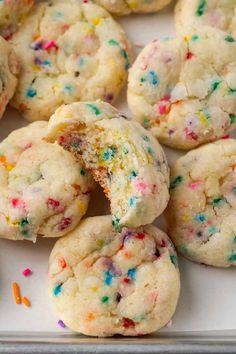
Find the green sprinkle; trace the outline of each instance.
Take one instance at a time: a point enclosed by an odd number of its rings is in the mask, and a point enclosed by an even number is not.
[[[233,194],[236,195],[236,187],[233,187],[232,190]]]
[[[149,142],[150,140],[148,136],[147,135],[143,135],[142,137],[144,141]]]
[[[170,255],[170,259],[173,265],[177,268],[178,266],[177,256],[174,254],[172,255]]]
[[[218,206],[220,203],[225,202],[227,203],[227,200],[225,198],[219,197],[215,197],[217,198],[213,198],[212,202],[214,206]]]
[[[181,176],[177,176],[170,184],[170,189],[174,189],[175,188],[180,184],[183,182],[184,178]]]
[[[87,103],[86,106],[92,109],[92,110],[96,115],[100,115],[101,113],[100,109],[95,105],[93,104]]]
[[[120,219],[114,215],[113,217],[112,215],[112,224],[115,230],[118,231],[120,230],[121,226],[120,224],[119,226]]]
[[[201,0],[196,12],[197,17],[198,16],[202,16],[204,13],[206,6],[206,0]]]
[[[124,146],[123,151],[125,155],[129,153],[129,150],[126,146],[125,148]]]
[[[236,89],[234,88],[229,88],[228,93],[230,95],[235,95],[236,93]]]
[[[192,41],[197,41],[199,38],[199,36],[195,34],[191,36],[193,37],[192,38],[191,37]]]
[[[133,170],[132,170],[130,174],[130,176],[128,176],[128,179],[131,180],[136,177],[138,176],[138,175],[137,171]]]
[[[153,149],[149,146],[147,149],[147,151],[152,157],[154,154],[154,153]]]
[[[229,117],[230,117],[230,121],[231,125],[235,123],[236,123],[236,115],[232,114],[230,114]]]
[[[211,92],[213,92],[218,88],[221,83],[221,81],[214,81],[211,86]]]
[[[119,42],[114,39],[110,39],[108,42],[109,44],[115,46],[119,46]]]
[[[86,173],[84,169],[81,169],[80,172],[80,173],[83,177]]]
[[[28,237],[29,235],[29,227],[28,229],[29,222],[28,218],[22,218],[19,224],[20,231],[23,236]]]
[[[141,83],[143,83],[147,80],[143,77],[141,77],[140,80]]]
[[[236,234],[234,237],[234,241],[232,242],[236,243]]]
[[[228,259],[228,261],[232,262],[236,262],[236,253],[234,254],[232,254]]]
[[[101,302],[104,303],[108,303],[109,301],[109,297],[108,296],[105,296],[101,297]]]
[[[22,227],[23,227],[29,224],[29,222],[27,218],[23,218],[22,220],[21,218],[20,225]]]
[[[228,34],[225,38],[225,42],[226,41],[230,43],[235,42],[235,41],[234,37],[233,37],[229,35]]]
[[[150,126],[150,120],[148,118],[144,117],[143,122],[144,127],[147,128]]]

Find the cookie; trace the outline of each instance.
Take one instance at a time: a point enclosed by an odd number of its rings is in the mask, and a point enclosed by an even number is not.
[[[172,171],[171,188],[171,197],[168,209],[166,214],[168,222],[169,233],[173,241],[177,248],[183,255],[191,260],[213,266],[220,267],[236,266],[236,140],[228,139],[209,144],[189,152],[178,160]]]
[[[17,77],[19,73],[20,68],[18,60],[15,53],[8,43],[0,36],[0,54],[1,52],[0,59],[0,119],[4,112],[9,101],[12,97],[14,93],[17,83]]]
[[[171,0],[153,0],[149,1],[139,0],[127,0],[129,1],[121,0],[96,0],[96,3],[115,15],[126,15],[132,13],[149,13],[158,11],[162,9],[169,4]]]
[[[83,4],[77,0],[53,0],[37,4],[34,10],[27,18],[24,24],[12,38],[11,43],[22,62],[22,69],[15,95],[12,101],[12,105],[22,112],[23,116],[29,121],[42,120],[47,120],[60,105],[71,103],[75,101],[92,100],[99,98],[111,102],[115,99],[126,81],[130,57],[127,39],[122,29],[104,9],[86,0]]]
[[[220,30],[209,27],[203,27],[196,32],[190,33],[186,36],[174,39],[155,40],[144,48],[131,69],[129,75],[128,98],[129,106],[136,119],[164,144],[179,149],[192,149],[201,144],[219,139],[236,127],[236,41],[232,36]]]
[[[205,25],[217,28],[228,32],[234,36],[236,35],[236,0],[228,0],[224,1],[218,0],[179,0],[176,6],[175,11],[175,20],[178,33],[185,34],[192,29],[198,30],[201,26],[205,26]]]
[[[149,225],[134,229],[124,228],[121,233],[116,233],[112,227],[111,216],[100,216],[85,219],[74,231],[57,241],[52,251],[49,262],[49,292],[58,315],[69,328],[77,332],[92,336],[106,337],[118,334],[130,336],[144,335],[155,331],[166,325],[173,316],[179,296],[180,284],[179,274],[176,254],[172,245],[166,234],[154,226]]]
[[[60,107],[51,118],[49,122],[47,139],[52,142],[56,141],[67,150],[71,151],[75,156],[100,184],[111,203],[111,209],[114,227],[118,229],[123,226],[135,227],[150,223],[163,212],[167,205],[169,197],[169,170],[166,158],[161,147],[154,137],[145,130],[139,123],[128,120],[112,106],[101,101],[93,102],[75,103]]]
[[[64,235],[75,227],[86,212],[93,183],[90,175],[82,167],[69,152],[65,150],[57,144],[50,144],[41,139],[45,134],[47,126],[46,122],[40,121],[12,132],[0,145],[0,237],[15,240],[20,240],[24,239],[28,240],[35,241],[38,235],[48,237],[58,237]]]
[[[35,0],[3,0],[1,1],[0,2],[0,35],[4,37],[4,38],[8,38],[17,30],[18,26],[24,22],[26,16],[33,5],[34,1]]]

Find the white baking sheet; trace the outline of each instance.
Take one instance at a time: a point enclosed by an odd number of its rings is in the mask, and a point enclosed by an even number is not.
[[[55,240],[40,240],[35,244],[28,242],[13,242],[5,240],[0,240],[0,332],[7,331],[26,332],[62,332],[67,331],[58,327],[57,323],[58,319],[54,314],[47,293],[47,264],[49,255]],[[164,331],[197,331],[220,330],[236,330],[236,269],[215,269],[201,265],[194,264],[186,260],[180,259],[180,264],[182,287],[180,299],[176,313],[174,317],[172,326],[164,329]],[[157,37],[169,36],[174,34],[173,5],[158,14],[128,17],[119,20],[125,28],[131,40],[137,45],[142,45]],[[11,131],[27,124],[15,111],[9,108],[0,124],[0,141]],[[98,189],[91,202],[89,215],[99,215],[108,212],[108,206],[102,192]],[[22,306],[15,306],[12,296],[11,283],[16,280],[20,285],[23,296],[28,296],[32,303],[32,308],[28,309]],[[115,105],[120,108],[125,112],[129,113],[125,102],[125,92]],[[173,163],[179,153],[166,149],[169,161]],[[33,275],[28,278],[23,277],[21,273],[27,266],[33,270]],[[161,220],[157,224],[164,226]]]

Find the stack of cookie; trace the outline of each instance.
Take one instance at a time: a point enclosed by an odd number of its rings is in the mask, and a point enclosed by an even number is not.
[[[35,242],[38,236],[60,238],[54,246],[49,262],[49,292],[58,314],[68,327],[83,334],[97,336],[128,335],[132,336],[151,333],[166,325],[174,314],[180,291],[180,280],[176,253],[168,236],[151,223],[165,211],[170,236],[181,253],[191,260],[215,266],[227,267],[236,264],[236,227],[234,206],[236,202],[236,144],[233,140],[220,140],[189,152],[176,163],[169,182],[169,168],[165,154],[159,142],[176,149],[189,150],[222,138],[236,126],[236,41],[233,36],[234,28],[232,10],[225,5],[219,8],[214,1],[181,1],[177,4],[176,19],[179,35],[176,39],[155,40],[144,48],[133,64],[131,46],[122,28],[102,6],[115,15],[157,11],[168,4],[170,0],[135,1],[109,0],[97,0],[98,5],[86,0],[55,0],[38,2],[22,0],[3,2],[0,6],[0,32],[6,39],[0,38],[0,48],[2,52],[0,110],[1,117],[9,101],[32,124],[12,132],[0,145],[0,237],[12,240],[30,240]],[[86,218],[80,221],[85,216],[96,181],[100,184],[110,203],[111,215]],[[134,119],[129,119],[111,105],[128,79],[128,103]]]

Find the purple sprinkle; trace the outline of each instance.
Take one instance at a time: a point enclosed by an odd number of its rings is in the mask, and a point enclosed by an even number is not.
[[[39,58],[35,57],[34,62],[34,63],[39,66],[43,63],[42,62]]]
[[[60,320],[59,319],[58,324],[61,328],[65,328],[66,326],[62,320]]]
[[[110,272],[111,272],[113,276],[117,277],[122,275],[122,272],[120,268],[114,263],[112,263],[110,267]]]
[[[41,41],[40,41],[33,43],[32,46],[34,50],[38,50],[43,48],[43,42]]]
[[[112,101],[114,97],[112,93],[110,93],[106,95],[104,99],[105,101],[110,102]]]

